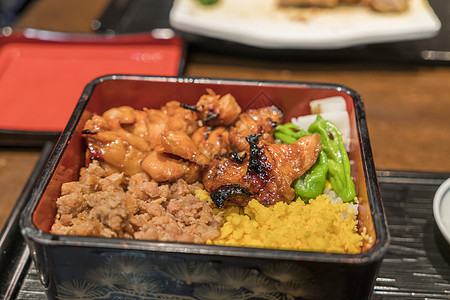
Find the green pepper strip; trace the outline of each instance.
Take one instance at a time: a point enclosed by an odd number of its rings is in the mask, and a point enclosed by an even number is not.
[[[325,152],[321,149],[317,160],[313,166],[299,178],[294,181],[293,185],[295,192],[296,196],[299,197],[306,203],[311,199],[313,199],[322,194],[324,190],[328,171],[328,158]]]
[[[308,131],[319,134],[321,137],[322,150],[324,150],[328,157],[328,163],[329,167],[328,174],[328,178],[337,195],[345,202],[349,202],[353,201],[356,195],[355,186],[351,178],[351,169],[349,159],[339,131],[335,125],[331,122],[323,119],[320,115],[318,115],[316,121],[311,124]]]
[[[315,198],[323,193],[328,171],[328,159],[326,153],[322,150],[321,150],[318,158],[314,165],[304,174],[293,182],[293,187],[295,191],[296,197],[300,197],[306,204],[309,199]],[[300,138],[304,136],[310,135],[310,133],[291,123],[280,125],[278,125],[274,133],[275,138],[280,139],[283,143],[290,144],[295,142]]]
[[[290,144],[294,143],[300,138],[311,134],[308,132],[291,123],[285,123],[287,124],[278,125],[275,130],[274,135],[275,138],[286,144]]]
[[[205,5],[212,5],[218,2],[220,0],[198,0],[200,4]]]

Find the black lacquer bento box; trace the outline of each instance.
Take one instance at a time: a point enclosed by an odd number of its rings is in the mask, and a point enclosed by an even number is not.
[[[293,82],[277,82],[196,78],[161,77],[125,75],[109,75],[93,80],[85,89],[65,129],[61,135],[36,186],[31,198],[21,218],[21,229],[48,297],[52,299],[72,299],[76,297],[95,299],[337,299],[365,299],[370,298],[378,270],[389,243],[389,237],[375,170],[362,100],[356,92],[346,87],[332,84]],[[309,101],[316,99],[337,96],[344,97],[350,118],[350,131],[351,143],[349,157],[352,163],[352,172],[360,202],[358,218],[359,223],[365,226],[372,242],[364,246],[361,254],[345,254],[238,247],[155,241],[77,236],[54,235],[49,233],[56,213],[55,201],[59,196],[62,183],[78,179],[79,170],[84,164],[85,146],[81,133],[85,120],[94,113],[101,114],[109,108],[128,105],[137,109],[148,108],[158,108],[170,100],[178,100],[188,104],[195,104],[207,87],[219,94],[231,93],[243,108],[258,105],[273,104],[281,108],[285,115],[285,120],[309,113]]]

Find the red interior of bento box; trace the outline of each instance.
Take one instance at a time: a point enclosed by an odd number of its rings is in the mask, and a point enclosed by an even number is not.
[[[190,105],[195,104],[206,88],[211,88],[218,94],[230,93],[236,98],[243,109],[274,105],[282,109],[285,115],[285,121],[289,121],[293,117],[309,114],[309,104],[311,100],[335,96],[342,96],[346,101],[351,124],[351,150],[348,157],[353,161],[352,170],[360,203],[360,211],[358,218],[367,230],[368,234],[375,240],[375,231],[368,198],[357,126],[353,98],[344,92],[335,89],[315,88],[300,85],[287,87],[282,87],[275,85],[234,85],[224,81],[198,84],[188,80],[151,81],[139,80],[139,76],[136,80],[107,80],[95,86],[85,109],[80,115],[80,119],[66,148],[47,188],[39,202],[33,216],[34,223],[42,231],[49,232],[56,212],[55,202],[60,193],[62,183],[78,179],[78,174],[85,161],[85,145],[81,135],[84,123],[93,113],[101,114],[109,108],[128,105],[137,109],[148,108],[159,108],[168,101],[175,100]],[[365,245],[367,250],[372,245]]]
[[[181,39],[175,36],[167,39],[158,39],[149,34],[116,36],[110,37],[88,37],[66,34],[41,33],[39,37],[28,37],[22,34],[17,34],[0,38],[0,129],[24,131],[58,132],[63,130],[84,88],[89,82],[98,77],[109,74],[132,74],[174,76],[179,75],[183,57],[183,45]]]

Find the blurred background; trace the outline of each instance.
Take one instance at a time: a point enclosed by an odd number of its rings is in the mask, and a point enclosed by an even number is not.
[[[8,26],[12,26],[18,17],[22,12],[33,0],[1,0],[0,3],[0,26],[3,27]]]
[[[325,82],[340,84],[354,89],[363,99],[375,165],[393,242],[375,287],[374,298],[379,299],[407,299],[450,299],[449,247],[435,226],[432,208],[434,194],[441,183],[450,176],[450,42],[450,0],[431,0],[427,1],[442,25],[435,35],[423,38],[365,43],[334,49],[325,48],[317,49],[258,47],[224,38],[213,37],[173,28],[169,18],[173,0],[0,0],[0,40],[6,44],[16,33],[43,31],[72,34],[76,39],[90,37],[110,38],[137,34],[166,36],[171,33],[182,40],[183,46],[179,75],[197,77],[232,78],[258,80]],[[47,134],[0,129],[0,228],[5,224],[15,224],[10,212],[19,211],[27,198],[58,133]],[[17,278],[28,278],[35,283],[39,292],[39,278],[27,270]],[[13,277],[9,268],[0,279]],[[0,64],[0,84],[5,69]],[[41,295],[23,290],[23,295]],[[39,70],[29,69],[34,74],[39,78]],[[70,46],[70,38],[62,42]],[[24,288],[21,280],[17,288]],[[15,236],[16,232],[3,232]],[[0,88],[0,103],[3,94]],[[44,34],[37,37],[49,37]]]

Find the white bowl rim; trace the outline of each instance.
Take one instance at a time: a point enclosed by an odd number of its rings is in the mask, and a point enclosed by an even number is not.
[[[447,208],[450,208],[450,178],[446,179],[439,187],[436,192],[434,196],[433,203],[433,212],[435,220],[442,234],[450,245],[450,210],[448,209],[445,212],[444,207],[444,202]]]

